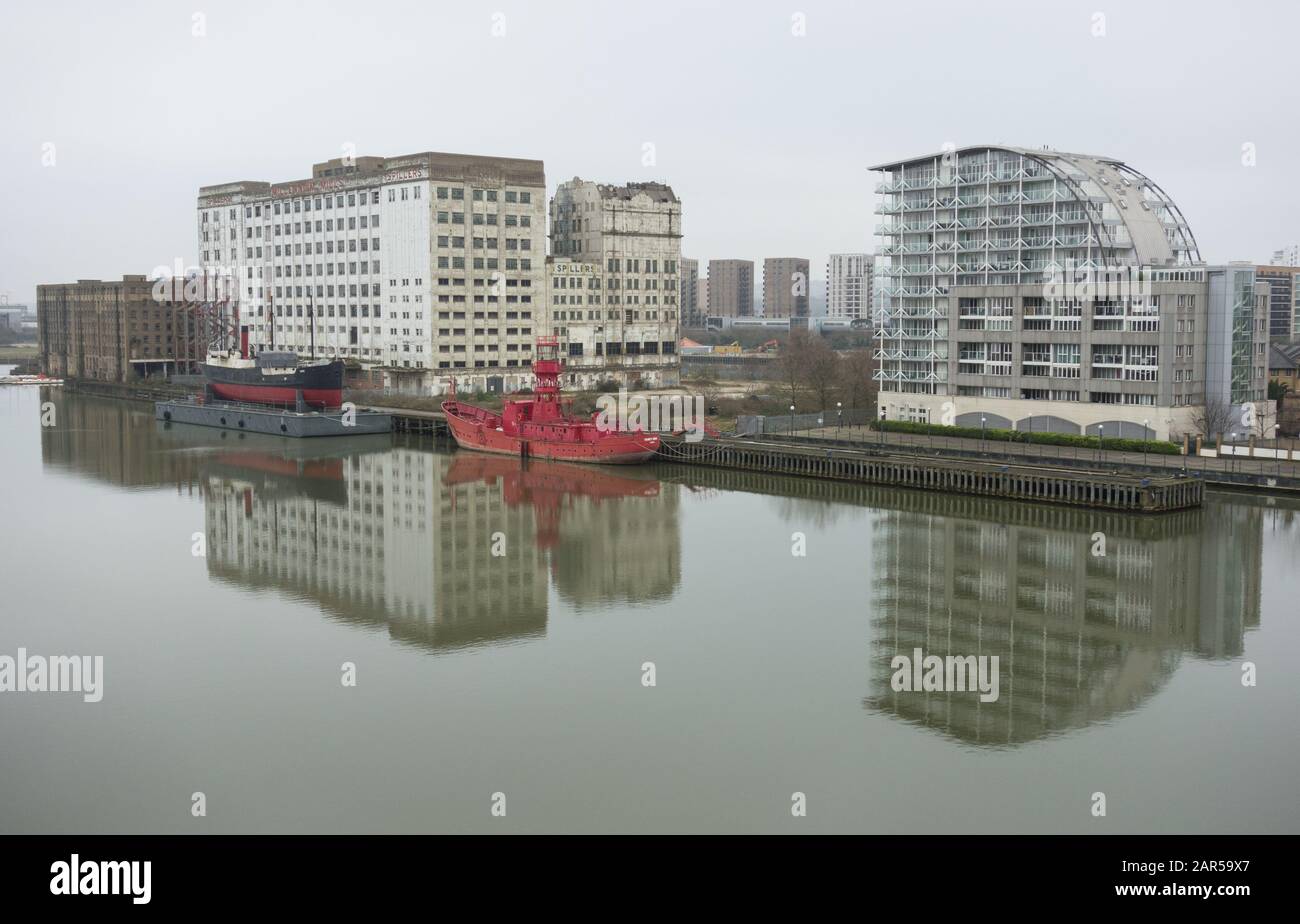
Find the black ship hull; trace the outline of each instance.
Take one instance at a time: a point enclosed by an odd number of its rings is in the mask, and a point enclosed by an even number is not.
[[[215,396],[227,400],[287,406],[295,406],[299,391],[305,403],[314,407],[333,408],[342,405],[344,364],[340,359],[328,362],[298,365],[289,372],[278,371],[275,367],[250,366],[242,367],[208,363],[204,365],[205,378]]]

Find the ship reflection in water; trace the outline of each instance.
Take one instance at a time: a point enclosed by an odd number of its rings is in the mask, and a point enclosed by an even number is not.
[[[350,623],[385,627],[394,638],[436,649],[520,641],[544,635],[548,617],[548,575],[561,597],[581,606],[670,597],[680,582],[676,487],[666,493],[651,475],[589,466],[458,453],[450,455],[384,443],[382,451],[292,458],[268,450],[215,452],[202,465],[208,568],[213,578],[246,586],[273,588],[318,604],[330,616]]]

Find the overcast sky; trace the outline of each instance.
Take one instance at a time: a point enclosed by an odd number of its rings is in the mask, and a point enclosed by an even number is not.
[[[492,2],[132,3],[9,2],[0,10],[0,165],[9,179],[0,229],[0,295],[33,304],[36,284],[149,272],[158,264],[196,263],[195,202],[198,186],[242,179],[280,181],[309,177],[311,166],[355,145],[358,155],[394,155],[430,150],[544,159],[549,187],[574,176],[609,182],[655,179],[670,183],[683,201],[686,257],[806,256],[820,278],[828,252],[875,250],[871,164],[966,144],[1002,143],[1113,156],[1148,174],[1180,204],[1208,261],[1267,260],[1272,251],[1300,240],[1299,14],[1290,2],[893,2]],[[1254,145],[1255,166],[1242,164],[1246,144]]]

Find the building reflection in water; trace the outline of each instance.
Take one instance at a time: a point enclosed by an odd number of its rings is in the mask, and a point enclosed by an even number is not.
[[[177,452],[175,442],[166,439],[156,425],[152,404],[79,395],[57,388],[42,389],[42,401],[53,402],[56,426],[41,428],[40,435],[43,463],[47,468],[93,478],[120,488],[150,490],[173,486],[181,492],[197,489],[200,456],[192,452]]]
[[[602,467],[433,450],[427,440],[369,437],[300,441],[156,422],[148,404],[59,393],[54,396],[58,426],[41,431],[43,464],[128,489],[174,488],[183,493],[201,493],[205,506],[208,569],[213,578],[239,585],[270,589],[316,604],[335,619],[386,629],[395,637],[436,648],[521,640],[545,633],[550,585],[577,609],[669,599],[682,580],[677,485],[665,488],[646,467]],[[492,555],[494,535],[503,539],[500,556]]]
[[[871,631],[866,707],[975,746],[1013,746],[1113,718],[1142,705],[1167,681],[1184,656],[1220,660],[1241,655],[1246,631],[1259,626],[1264,523],[1294,528],[1297,507],[1234,497],[1230,503],[1212,498],[1201,509],[1157,516],[1132,516],[1046,505],[714,469],[688,471],[664,469],[661,477],[714,488],[773,495],[780,516],[803,523],[834,519],[833,509],[855,504],[872,509],[870,540]],[[1000,699],[983,704],[975,692],[895,692],[891,686],[894,655],[913,657],[917,647],[927,656],[999,656]],[[1105,535],[1105,556],[1093,555],[1097,532]]]
[[[1255,506],[1210,502],[1202,509],[1149,518],[964,498],[929,504],[926,495],[908,495],[878,515],[873,532],[874,631],[867,707],[984,747],[1015,745],[1112,718],[1140,706],[1165,684],[1184,654],[1221,660],[1242,654],[1245,630],[1259,625],[1263,513]],[[919,648],[928,656],[999,656],[1000,699],[987,704],[969,692],[896,692],[891,687],[893,657]]]
[[[665,487],[643,468],[530,462],[526,466],[512,458],[464,452],[456,454],[444,476],[454,503],[464,485],[495,488],[507,508],[529,508],[535,525],[534,544],[548,554],[551,574],[558,594],[580,610],[587,606],[642,603],[670,598],[680,584],[681,572],[677,489]]]
[[[393,637],[437,649],[521,640],[542,635],[547,625],[549,573],[561,595],[576,602],[612,602],[672,595],[681,577],[675,490],[664,493],[656,480],[595,467],[462,453],[440,454],[418,444],[387,446],[382,451],[295,458],[264,450],[221,452],[208,456],[203,471],[208,564],[212,576],[243,585],[271,587],[317,603],[336,619],[388,628]],[[587,543],[593,535],[605,537],[600,560],[589,560]],[[653,558],[655,566],[621,565],[643,556]],[[643,523],[643,527],[623,533],[617,523]],[[569,566],[576,557],[585,567]]]

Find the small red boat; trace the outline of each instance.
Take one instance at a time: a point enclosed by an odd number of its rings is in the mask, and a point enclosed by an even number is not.
[[[563,369],[557,337],[540,337],[537,342],[537,352],[532,367],[536,382],[534,395],[529,398],[507,400],[500,413],[455,400],[454,387],[452,398],[442,404],[449,428],[460,447],[494,453],[569,461],[611,464],[632,464],[646,461],[655,455],[660,443],[659,435],[642,431],[612,430],[597,424],[598,413],[585,418],[571,416],[571,401],[560,397],[559,377]]]

